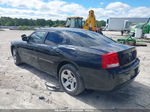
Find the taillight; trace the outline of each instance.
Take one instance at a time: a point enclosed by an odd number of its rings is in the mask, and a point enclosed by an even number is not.
[[[102,56],[102,68],[106,69],[118,67],[119,65],[118,53],[108,53],[103,55]]]

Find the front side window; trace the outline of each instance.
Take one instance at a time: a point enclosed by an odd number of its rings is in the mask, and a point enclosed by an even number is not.
[[[30,37],[29,42],[40,43],[42,43],[44,38],[46,34],[46,32],[37,32],[33,33]]]
[[[62,35],[56,32],[49,32],[46,38],[45,43],[51,45],[61,44],[63,41],[63,37],[61,36]]]

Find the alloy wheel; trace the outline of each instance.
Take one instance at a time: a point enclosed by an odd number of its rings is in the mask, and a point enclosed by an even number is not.
[[[70,91],[70,92],[75,90],[77,86],[77,81],[74,74],[70,71],[70,70],[66,69],[62,71],[61,76],[61,82],[63,86],[66,90]]]

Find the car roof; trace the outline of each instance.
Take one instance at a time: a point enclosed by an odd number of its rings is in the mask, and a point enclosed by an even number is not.
[[[66,31],[79,32],[86,33],[87,32],[91,32],[91,31],[78,28],[66,28],[56,27],[53,27],[49,28],[42,28],[35,30],[38,31],[44,31],[48,32],[53,31],[62,31],[60,32]]]

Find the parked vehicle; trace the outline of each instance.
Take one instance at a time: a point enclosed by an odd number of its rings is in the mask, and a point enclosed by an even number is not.
[[[51,28],[49,29],[41,29],[34,32],[30,36],[22,35],[22,41],[15,41],[11,42],[11,51],[16,65],[20,65],[22,63],[26,63],[34,67],[50,74],[58,78],[62,87],[68,94],[73,95],[78,95],[86,89],[92,89],[97,90],[110,91],[125,84],[130,82],[137,76],[139,72],[138,67],[139,69],[139,60],[136,55],[136,51],[135,47],[121,44],[117,43],[109,38],[105,36],[95,32],[82,29],[75,28],[69,29],[71,28]]]
[[[130,28],[130,32],[132,36],[135,36],[136,29],[137,31],[138,29],[141,30],[142,35],[140,36],[143,36],[145,34],[149,34],[150,32],[150,18],[149,18],[146,23],[140,23],[135,25]]]
[[[83,17],[79,17],[73,16],[75,17],[69,17],[67,18],[65,27],[72,28],[80,28],[92,31],[97,32],[101,34],[103,34],[101,30],[103,29],[97,27],[96,22],[95,13],[94,15],[94,10],[90,10],[89,13],[88,17],[87,17],[86,21],[83,21]]]
[[[121,18],[110,17],[112,18],[107,19],[106,30],[113,31],[121,31],[122,36],[124,32],[129,32],[130,30],[130,26],[134,24],[142,23],[145,22],[143,23],[147,22],[148,18],[125,18],[119,17]]]

